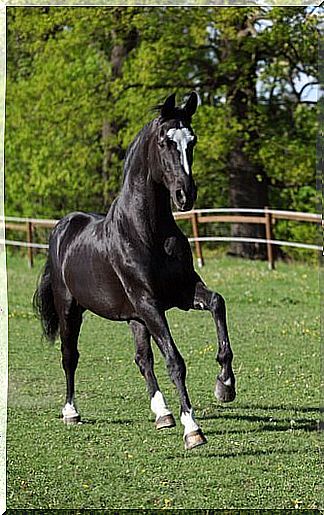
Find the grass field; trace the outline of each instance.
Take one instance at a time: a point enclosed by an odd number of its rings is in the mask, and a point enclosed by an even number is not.
[[[177,418],[176,428],[159,432],[155,430],[144,381],[133,361],[133,343],[127,324],[108,322],[89,313],[85,316],[80,342],[80,361],[77,373],[77,401],[84,423],[76,426],[64,426],[60,418],[65,389],[58,342],[53,346],[41,341],[39,323],[33,316],[30,301],[42,263],[39,259],[34,269],[29,270],[25,259],[8,257],[9,308],[9,387],[7,444],[8,452],[7,507],[12,509],[125,508],[233,508],[323,508],[322,476],[323,472],[320,451],[320,436],[318,432],[320,367],[318,270],[309,266],[279,263],[275,272],[268,271],[266,263],[244,261],[231,258],[208,258],[202,274],[209,286],[224,295],[227,303],[229,329],[234,355],[234,369],[237,379],[237,399],[231,404],[220,406],[212,394],[218,366],[215,362],[216,342],[214,325],[208,313],[171,311],[168,315],[172,332],[187,365],[187,384],[198,419],[208,439],[208,444],[188,452],[184,450],[177,395],[167,376],[162,358],[155,352],[157,374],[162,389]]]

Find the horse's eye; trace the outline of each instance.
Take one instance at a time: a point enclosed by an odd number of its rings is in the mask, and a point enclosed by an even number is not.
[[[165,146],[166,140],[168,138],[159,136],[158,139],[158,144],[160,147],[164,147]]]
[[[159,138],[158,143],[160,147],[165,147],[163,148],[171,149],[172,147],[172,142],[168,136],[166,136],[162,139]]]
[[[158,145],[161,147],[165,147],[165,146],[167,143],[168,138],[166,132],[164,128],[161,128],[158,137]]]

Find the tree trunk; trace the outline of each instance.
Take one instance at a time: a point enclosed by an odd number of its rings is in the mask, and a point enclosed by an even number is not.
[[[107,111],[107,115],[103,122],[102,129],[103,156],[102,163],[102,175],[105,185],[103,193],[105,206],[108,207],[114,197],[116,192],[112,191],[109,185],[109,177],[111,173],[115,172],[116,162],[120,161],[124,158],[125,152],[123,148],[116,142],[116,137],[121,127],[121,121],[114,119],[113,110],[114,98],[108,98],[106,102],[112,104],[111,110]],[[134,28],[130,28],[129,32],[124,32],[117,24],[122,21],[123,12],[124,8],[115,8],[116,27],[111,32],[112,47],[110,55],[111,69],[111,81],[115,80],[122,76],[122,67],[130,51],[137,46],[139,38],[138,31]]]
[[[268,197],[267,182],[266,178],[260,169],[254,163],[250,163],[249,159],[239,147],[231,152],[229,163],[230,167],[229,174],[229,199],[231,207],[250,208],[259,208],[263,209],[268,203]],[[251,259],[266,259],[266,244],[262,243],[246,243],[238,241],[239,242],[232,242],[230,248],[230,254]],[[250,238],[265,238],[265,226],[260,224],[242,223],[236,223],[231,225],[231,236],[235,237]]]
[[[257,96],[256,92],[257,74],[256,56],[246,45],[243,51],[241,35],[237,40],[225,42],[225,50],[231,52],[237,67],[233,75],[229,77],[227,96],[227,102],[230,107],[231,116],[236,119],[242,128],[238,133],[228,157],[229,197],[230,207],[245,208],[264,208],[268,203],[268,193],[267,178],[261,164],[254,158],[257,153],[259,135],[257,129]],[[266,244],[242,242],[231,242],[230,254],[247,258],[266,259]],[[258,224],[231,224],[231,236],[245,238],[265,238],[265,226]],[[250,38],[248,19],[244,19],[236,28],[238,35],[245,33],[244,38]],[[251,123],[251,116],[254,112],[255,122]],[[253,146],[253,155],[251,149],[251,142]]]

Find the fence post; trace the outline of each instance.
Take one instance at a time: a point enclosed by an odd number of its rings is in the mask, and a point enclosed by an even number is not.
[[[268,210],[268,206],[265,206],[265,211],[266,233],[266,238],[267,240],[271,240],[273,239],[272,226],[272,215]],[[268,265],[270,270],[274,270],[275,266],[274,256],[272,244],[268,241],[267,242],[267,249]]]
[[[28,243],[32,243],[33,241],[33,229],[32,222],[27,222],[27,229],[26,227],[27,233],[27,241]],[[33,267],[33,249],[32,247],[28,247],[27,249],[28,259],[28,263],[30,268]]]
[[[197,240],[195,240],[195,247],[197,258],[198,268],[202,268],[204,264],[204,261],[202,251],[201,242]],[[194,212],[191,217],[192,223],[193,234],[194,238],[199,238],[198,217],[196,212]]]

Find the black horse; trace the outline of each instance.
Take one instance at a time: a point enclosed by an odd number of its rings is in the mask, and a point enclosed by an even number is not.
[[[207,442],[195,419],[185,384],[186,369],[184,361],[171,336],[165,313],[170,308],[210,310],[216,323],[219,344],[217,360],[222,369],[216,380],[215,395],[221,402],[232,401],[235,396],[235,380],[231,364],[233,358],[226,326],[225,302],[220,295],[209,290],[194,270],[190,244],[177,226],[172,215],[170,196],[178,210],[184,211],[192,209],[197,192],[191,171],[196,138],[191,127],[191,119],[197,108],[198,96],[192,92],[183,108],[175,107],[175,94],[171,95],[159,109],[159,115],[142,129],[128,148],[124,165],[124,180],[120,195],[112,204],[106,216],[74,212],[61,219],[51,233],[48,257],[42,277],[34,296],[34,307],[40,316],[45,336],[53,342],[58,332],[61,339],[62,361],[67,383],[66,403],[62,411],[64,423],[77,423],[80,419],[74,400],[74,378],[79,356],[77,346],[83,311],[89,310],[107,319],[128,322],[135,340],[135,360],[146,381],[157,429],[175,426],[175,421],[160,390],[153,369],[153,356],[150,341],[151,335],[165,359],[169,374],[179,393],[181,409],[180,419],[184,427],[185,448],[189,449]]]

